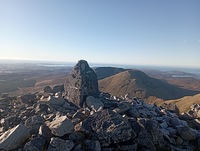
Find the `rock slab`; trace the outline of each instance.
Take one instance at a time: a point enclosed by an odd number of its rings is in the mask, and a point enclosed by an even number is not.
[[[30,134],[30,130],[22,124],[20,124],[15,127],[5,132],[0,138],[0,150],[10,150],[15,149],[22,144],[25,140],[29,138]]]
[[[74,126],[72,122],[65,116],[62,116],[57,118],[49,124],[49,127],[52,133],[53,134],[57,136],[61,136],[60,137],[64,135],[72,132],[74,128]]]

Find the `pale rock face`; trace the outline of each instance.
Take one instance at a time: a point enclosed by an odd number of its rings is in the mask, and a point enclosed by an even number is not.
[[[86,60],[80,60],[75,66],[68,77],[67,78],[65,85],[65,90],[67,94],[67,98],[69,101],[74,103],[79,106],[83,106],[83,104],[86,100],[87,96],[92,96],[97,98],[99,97],[99,93],[97,77],[95,72],[89,66]]]
[[[30,130],[28,128],[21,124],[20,124],[15,127],[7,131],[2,135],[1,134],[0,141],[0,150],[11,150],[16,148],[22,144],[25,140],[29,138],[30,134]]]
[[[73,131],[74,127],[73,123],[65,116],[60,116],[62,117],[57,117],[55,120],[50,123],[49,122],[49,127],[52,133],[53,134],[57,136],[63,136],[63,135],[71,133]]]

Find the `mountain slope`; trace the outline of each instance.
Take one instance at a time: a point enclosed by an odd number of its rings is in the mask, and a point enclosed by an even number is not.
[[[200,94],[196,94],[198,95],[190,96],[186,96],[182,98],[174,100],[169,100],[164,102],[167,103],[171,103],[176,104],[180,111],[180,113],[186,112],[191,108],[189,107],[193,104],[200,104]]]
[[[174,99],[180,98],[187,95],[194,95],[198,93],[198,91],[194,91],[183,89],[173,85],[171,85],[167,83],[162,81],[148,76],[144,73],[138,70],[128,70],[117,74],[110,77],[108,77],[99,81],[99,87],[102,92],[108,92],[112,94],[112,95],[121,96],[125,96],[123,95],[128,94],[132,97],[148,98],[150,96],[155,96],[159,98],[161,98],[165,100]]]
[[[94,70],[97,75],[98,79],[99,80],[112,76],[121,72],[123,72],[127,70],[127,69],[120,68],[114,67],[99,67],[95,69]]]

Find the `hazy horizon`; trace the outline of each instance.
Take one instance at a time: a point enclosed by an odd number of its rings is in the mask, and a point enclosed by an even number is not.
[[[0,3],[0,23],[1,27],[0,38],[0,59],[28,60],[62,62],[76,62],[81,59],[85,59],[90,63],[120,65],[162,66],[176,67],[199,68],[200,66],[200,9],[200,1],[196,0],[191,1],[185,0],[171,0],[167,1],[149,0],[122,1],[118,0],[103,1],[96,1],[88,0],[84,1],[78,0],[73,1],[33,0],[26,1],[22,0],[14,1],[1,0]]]
[[[179,70],[180,69],[200,69],[200,66],[173,66],[167,65],[169,66],[163,65],[153,65],[143,64],[145,65],[137,64],[121,64],[107,63],[89,62],[89,61],[85,59],[81,59],[74,61],[65,61],[47,60],[39,60],[17,59],[1,59],[0,57],[0,64],[14,64],[18,63],[23,64],[28,63],[37,65],[50,65],[54,66],[58,65],[64,66],[64,65],[68,66],[72,66],[72,67],[80,60],[86,60],[90,66],[95,67],[110,67],[127,68],[135,68],[133,67],[141,68],[145,68],[156,69],[156,68],[160,70],[163,69],[163,70],[167,69],[168,70],[175,69]]]

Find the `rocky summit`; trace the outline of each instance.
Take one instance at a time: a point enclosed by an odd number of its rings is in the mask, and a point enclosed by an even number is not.
[[[94,71],[89,66],[86,60],[80,60],[75,66],[68,77],[67,78],[65,85],[65,89],[67,94],[67,99],[79,106],[83,106],[83,104],[88,96],[90,96],[99,97],[99,93],[97,77]]]
[[[113,96],[107,93],[99,93],[98,88],[96,75],[88,65],[86,61],[79,61],[69,76],[67,84],[65,84],[65,91],[63,91],[63,85],[53,87],[45,87],[43,91],[15,97],[4,96],[0,100],[0,150],[7,151],[96,151],[187,151],[200,150],[200,141],[199,116],[200,108],[198,104],[193,105],[188,113],[180,115],[175,110],[148,104],[141,99],[128,97],[127,94],[124,98]]]

